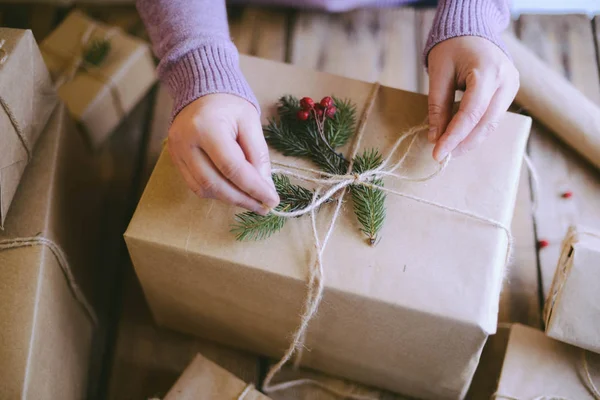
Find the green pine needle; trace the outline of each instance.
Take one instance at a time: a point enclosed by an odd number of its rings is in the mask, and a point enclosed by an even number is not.
[[[271,214],[264,216],[251,212],[243,212],[245,213],[236,214],[235,223],[232,227],[231,232],[235,234],[237,241],[263,240],[280,231],[283,227],[287,219]],[[312,191],[297,185],[292,184],[287,176],[277,174],[273,174],[273,180],[277,191],[280,197],[280,203],[275,209],[279,211],[285,211],[290,212],[305,208],[312,202],[314,194]]]
[[[86,62],[97,67],[102,63],[107,56],[111,49],[111,44],[109,40],[103,39],[93,39],[89,45],[85,48],[83,57]]]
[[[306,141],[297,137],[288,124],[282,121],[278,123],[274,119],[270,119],[267,126],[263,128],[267,143],[273,148],[279,151],[286,156],[303,157],[308,157],[310,154],[310,149]]]
[[[327,120],[325,128],[326,137],[331,147],[335,149],[344,145],[345,145],[355,132],[356,126],[356,107],[352,104],[350,100],[343,100],[333,97],[337,110],[332,120]]]
[[[385,200],[386,196],[384,192],[374,187],[370,187],[361,185],[353,185],[351,188],[351,194],[353,199],[354,211],[361,226],[361,230],[367,237],[370,244],[373,245],[377,242],[379,233],[383,226],[386,214]],[[362,154],[355,157],[353,170],[357,173],[360,173],[377,168],[382,162],[382,156],[376,149],[366,151]],[[384,186],[383,180],[379,178],[374,178],[369,182],[377,186]]]

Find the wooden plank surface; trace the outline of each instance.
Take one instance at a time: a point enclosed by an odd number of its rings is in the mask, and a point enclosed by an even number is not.
[[[600,174],[587,164],[576,154],[559,141],[546,128],[534,123],[530,145],[530,155],[540,177],[539,207],[535,215],[537,238],[549,241],[549,246],[539,250],[539,257],[544,299],[547,294],[555,271],[562,239],[569,225],[576,223],[582,223],[596,228],[600,228]],[[593,101],[600,104],[600,88],[596,52],[594,45],[592,24],[587,17],[578,15],[564,16],[526,16],[521,17],[519,24],[519,34],[522,41],[558,72],[564,75],[580,90]],[[567,200],[560,195],[567,191],[573,191],[573,197]]]
[[[416,25],[416,11],[411,8],[377,10],[359,10],[343,14],[299,13],[292,29],[290,44],[291,62],[295,64],[370,82],[378,80],[386,85],[408,90],[416,91],[420,66],[414,62],[417,56]]]

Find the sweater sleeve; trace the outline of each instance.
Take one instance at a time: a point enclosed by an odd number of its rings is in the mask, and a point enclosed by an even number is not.
[[[501,40],[501,32],[506,29],[510,20],[510,13],[507,0],[440,0],[438,6],[431,31],[423,53],[424,61],[426,66],[429,53],[434,46],[443,41],[452,38],[462,36],[477,36],[489,40],[498,46],[510,57]]]
[[[201,96],[213,93],[227,93],[236,95],[249,101],[259,110],[257,101],[240,69],[238,52],[230,38],[226,11],[225,0],[137,0],[137,8],[150,36],[154,53],[159,58],[158,75],[161,81],[166,84],[174,100],[173,117],[184,107]]]

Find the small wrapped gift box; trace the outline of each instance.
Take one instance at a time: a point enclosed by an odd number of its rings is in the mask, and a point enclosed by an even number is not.
[[[0,28],[0,228],[4,225],[7,213],[26,167],[33,155],[35,145],[57,102],[57,98],[48,72],[31,31],[4,28]]]
[[[488,335],[495,332],[509,239],[505,227],[510,226],[524,150],[530,127],[530,118],[506,113],[494,135],[476,151],[450,162],[442,173],[424,183],[385,177],[385,187],[396,192],[387,194],[387,218],[377,245],[370,246],[359,229],[351,206],[342,206],[323,257],[324,291],[319,311],[308,325],[300,365],[366,384],[420,398],[453,399],[464,397]],[[313,230],[309,216],[289,220],[280,232],[266,240],[238,242],[230,230],[238,209],[220,202],[199,199],[187,187],[167,154],[163,151],[125,235],[133,263],[156,321],[161,325],[278,358],[290,344],[290,337],[298,328],[306,301],[308,269],[315,261]],[[359,115],[369,108],[360,149],[380,149],[385,155],[404,131],[423,122],[427,115],[427,96],[371,84],[252,57],[241,57],[241,66],[261,105],[263,122],[274,116],[276,102],[284,95],[320,97],[333,95],[354,102]],[[406,160],[398,174],[416,178],[432,174],[441,167],[433,160],[425,132],[418,134],[409,153],[405,142],[396,157]],[[335,208],[327,203],[317,215],[317,230],[322,236],[327,229]],[[272,160],[300,165],[303,161],[271,151]]]
[[[117,29],[92,20],[79,11],[73,11],[41,44],[42,53],[55,82],[58,87],[58,94],[66,104],[72,116],[78,121],[85,132],[93,149],[100,146],[153,85],[156,79],[154,61],[148,44]]]
[[[541,331],[515,323],[511,329],[508,345],[496,394],[494,399],[501,400],[527,400],[531,399],[550,400],[593,400],[599,398],[598,386],[600,382],[600,356],[550,338]]]
[[[198,353],[163,400],[193,400],[200,399],[223,400],[269,400],[269,398],[257,391],[253,385],[246,383],[231,373],[206,358]]]
[[[600,354],[600,233],[585,227],[579,226],[570,228],[563,242],[561,253],[544,311],[546,330],[547,335],[561,341],[595,352]]]
[[[50,399],[77,400],[86,398],[93,335],[97,321],[94,310],[88,301],[92,297],[93,273],[99,270],[98,224],[102,204],[96,169],[86,154],[84,142],[70,119],[64,106],[60,105],[56,109],[38,142],[35,153],[16,194],[10,214],[6,220],[5,229],[0,232],[0,336],[0,399]]]

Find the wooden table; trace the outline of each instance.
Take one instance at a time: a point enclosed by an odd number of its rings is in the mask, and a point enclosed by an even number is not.
[[[390,10],[364,10],[334,15],[247,7],[230,9],[230,26],[233,39],[242,53],[295,64],[369,81],[379,80],[386,85],[424,93],[428,92],[428,76],[421,64],[421,54],[435,10],[424,8],[405,8]],[[541,184],[536,212],[532,214],[532,189],[528,171],[523,169],[512,229],[515,240],[513,259],[508,271],[501,299],[499,323],[517,322],[540,328],[543,303],[554,273],[562,237],[569,225],[578,221],[600,229],[600,175],[538,123],[534,123],[528,152],[537,170]],[[112,244],[113,256],[107,257],[108,269],[103,314],[110,323],[102,338],[109,350],[93,372],[92,391],[96,398],[139,399],[163,395],[196,352],[201,352],[249,382],[260,384],[270,364],[269,360],[159,328],[154,325],[136,278],[120,241]],[[107,173],[113,188],[113,217],[109,231],[119,235],[126,225],[142,188],[152,170],[168,128],[171,100],[163,87],[158,87],[142,103],[99,156],[105,158]],[[513,22],[511,28],[529,47],[594,101],[600,104],[600,87],[597,44],[600,40],[600,16],[593,20],[581,15],[555,16],[526,15]],[[0,24],[32,28],[39,41],[66,15],[67,9],[48,5],[0,5]],[[505,347],[506,332],[502,330],[487,344],[469,396],[473,399],[488,399],[494,391]],[[91,14],[144,38],[144,29],[132,5],[107,7],[93,6],[81,7]],[[271,396],[276,400],[317,399],[326,400],[335,398],[315,389],[303,388]],[[376,393],[383,399],[399,399],[399,396],[370,390],[319,375],[339,386],[351,386],[366,393]],[[536,243],[540,239],[548,240],[549,246],[538,250]],[[569,191],[574,195],[563,199],[562,194]]]

